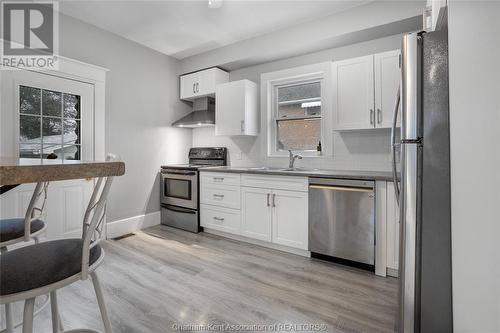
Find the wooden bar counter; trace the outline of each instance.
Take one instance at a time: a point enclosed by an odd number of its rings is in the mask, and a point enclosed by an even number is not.
[[[125,172],[125,164],[120,161],[87,161],[55,160],[22,159],[0,158],[0,185],[14,185],[18,184],[77,179],[114,176],[122,176]]]

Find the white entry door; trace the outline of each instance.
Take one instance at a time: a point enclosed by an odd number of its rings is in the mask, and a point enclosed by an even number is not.
[[[94,160],[94,85],[46,74],[21,70],[15,71],[1,71],[0,156],[18,157],[25,159],[45,159],[49,157],[63,160]],[[92,191],[93,179],[51,182],[43,218],[48,225],[45,237],[49,239],[81,237],[83,215]],[[24,217],[27,206],[35,184],[24,184],[0,196],[0,218]]]

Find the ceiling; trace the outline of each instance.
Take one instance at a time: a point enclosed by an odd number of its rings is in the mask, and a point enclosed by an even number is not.
[[[225,0],[220,8],[210,9],[207,0],[169,1],[61,1],[59,4],[60,12],[114,33],[168,55],[181,59],[247,39],[334,14],[373,1],[369,0],[348,1],[344,0],[335,0],[320,1],[316,0],[302,1],[293,0],[269,1],[255,0],[251,1]]]

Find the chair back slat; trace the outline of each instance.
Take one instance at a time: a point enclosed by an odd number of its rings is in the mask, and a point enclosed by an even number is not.
[[[29,203],[28,208],[25,214],[24,231],[24,241],[29,241],[31,238],[31,223],[42,216],[47,198],[47,193],[49,182],[40,182],[36,184],[36,185],[32,196]]]
[[[96,182],[88,205],[84,215],[82,237],[83,242],[82,249],[82,279],[87,279],[89,272],[90,249],[101,241],[103,236],[104,221],[106,202],[113,179],[113,177],[99,177]],[[118,160],[117,156],[112,154],[108,154],[106,161]]]

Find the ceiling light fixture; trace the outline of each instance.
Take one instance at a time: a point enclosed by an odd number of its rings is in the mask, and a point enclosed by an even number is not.
[[[223,0],[208,0],[208,7],[212,9],[220,8],[222,6],[223,2]]]

